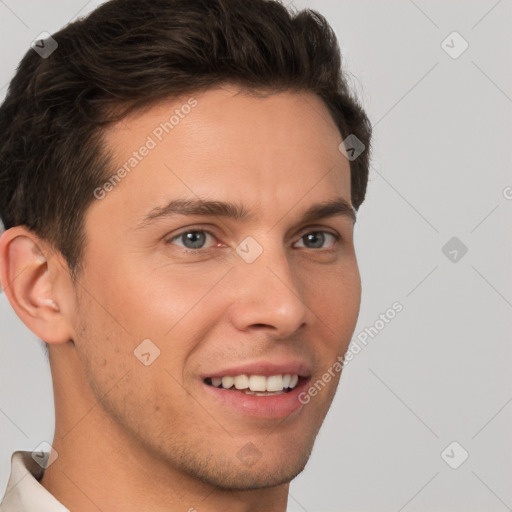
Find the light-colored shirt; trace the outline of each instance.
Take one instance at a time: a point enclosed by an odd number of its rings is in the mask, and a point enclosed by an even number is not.
[[[49,492],[39,483],[42,478],[45,470],[33,459],[31,451],[15,451],[11,457],[11,473],[3,500],[0,505],[0,512],[71,512],[63,505]]]

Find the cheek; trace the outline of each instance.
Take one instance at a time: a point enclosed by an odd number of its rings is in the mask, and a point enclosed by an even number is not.
[[[172,387],[183,383],[188,361],[222,317],[222,312],[226,311],[230,293],[223,279],[230,267],[219,265],[210,265],[207,271],[199,272],[193,268],[186,269],[184,264],[179,268],[167,264],[156,265],[140,264],[135,268],[129,268],[128,263],[118,262],[115,274],[112,268],[97,266],[98,271],[87,276],[86,287],[97,290],[94,299],[86,296],[83,312],[83,321],[87,323],[87,346],[85,357],[91,359],[90,364],[96,374],[90,376],[101,383],[102,388],[115,384],[114,380],[121,377],[124,372],[131,370],[130,375],[140,375],[146,387],[159,378]],[[138,360],[134,351],[138,354],[147,353],[148,346],[151,360],[156,355],[150,366],[146,367]],[[170,373],[155,373],[159,367],[165,367]],[[97,375],[97,368],[103,372]]]
[[[141,345],[142,339],[138,336],[133,336],[133,325],[122,326],[95,300],[85,296],[80,302],[79,335],[75,343],[82,368],[96,400],[100,401],[110,414],[126,425],[144,424],[146,418],[152,418],[152,411],[161,409],[163,413],[168,405],[183,400],[178,368],[182,359],[174,344],[172,351],[172,355],[161,339],[153,338],[160,353],[156,358],[153,346],[144,345],[144,353],[149,351],[151,360],[149,366],[143,363],[142,351],[138,350],[138,356],[133,352]],[[154,397],[154,401],[147,401],[148,396]],[[148,315],[140,315],[150,322]],[[173,400],[168,399],[173,395]]]
[[[147,443],[158,450],[170,453],[170,444],[184,445],[191,425],[209,424],[211,418],[202,405],[192,400],[184,387],[183,368],[191,351],[181,341],[196,339],[196,331],[188,330],[182,322],[170,333],[167,339],[154,337],[155,344],[160,348],[160,355],[149,365],[144,365],[133,353],[142,340],[123,329],[97,302],[86,295],[80,303],[79,336],[76,342],[78,355],[88,383],[96,400],[100,402],[111,418],[125,429],[138,435],[142,444]],[[148,325],[147,329],[151,330],[152,318],[141,313]],[[214,424],[209,429],[211,434],[217,428]],[[169,427],[172,418],[173,427]],[[223,435],[219,430],[216,435]]]
[[[77,337],[74,341],[78,355],[91,382],[102,381],[102,387],[113,385],[120,377],[130,369],[129,355],[134,348],[130,349],[136,340],[126,328],[116,320],[114,306],[107,301],[104,296],[98,294],[94,296],[84,291],[78,301]]]
[[[179,266],[153,261],[149,258],[144,261],[134,257],[117,258],[115,265],[110,258],[106,263],[102,263],[100,258],[91,258],[89,268],[92,269],[87,278],[86,287],[95,290],[94,297],[104,308],[110,317],[114,329],[118,327],[128,332],[137,339],[166,337],[170,330],[189,314],[222,276],[224,272],[222,268],[213,267],[203,272],[193,271],[183,265]]]
[[[355,328],[360,308],[361,294],[361,283],[357,265],[354,261],[353,264],[334,267],[323,273],[318,273],[307,281],[307,286],[309,301],[308,305],[315,314],[318,326],[326,329],[326,335],[328,339],[345,340],[348,344]]]

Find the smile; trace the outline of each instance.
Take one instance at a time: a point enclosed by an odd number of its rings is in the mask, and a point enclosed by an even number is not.
[[[273,375],[267,376],[242,374],[237,376],[209,377],[203,379],[204,389],[213,400],[225,407],[240,415],[263,419],[281,419],[288,416],[298,414],[303,408],[303,403],[299,400],[299,396],[307,387],[310,377],[305,377],[295,374]]]
[[[260,396],[271,396],[286,393],[295,388],[299,380],[298,374],[273,375],[269,376],[257,375],[247,375],[243,374],[236,376],[230,376],[206,378],[205,383],[213,386],[219,388],[236,391],[241,391],[246,394]]]

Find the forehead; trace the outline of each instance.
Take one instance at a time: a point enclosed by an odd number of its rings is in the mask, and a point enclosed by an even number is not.
[[[257,205],[263,210],[274,210],[304,201],[304,210],[312,202],[342,196],[350,203],[350,164],[339,150],[341,136],[328,110],[320,98],[310,93],[286,92],[264,96],[247,95],[232,87],[222,87],[158,103],[150,108],[132,115],[110,128],[105,135],[107,146],[112,154],[112,166],[106,177],[118,174],[122,177],[111,187],[103,203],[121,207],[129,201],[133,210],[138,210],[149,205],[157,207],[173,198],[205,198]]]

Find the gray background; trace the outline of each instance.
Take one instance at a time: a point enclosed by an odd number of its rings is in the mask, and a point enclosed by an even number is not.
[[[338,33],[346,67],[374,125],[374,156],[367,198],[358,215],[356,242],[363,283],[362,309],[354,338],[377,320],[397,300],[404,309],[372,339],[345,368],[340,388],[318,438],[309,465],[290,487],[289,511],[497,511],[512,510],[512,453],[510,434],[512,415],[511,359],[512,309],[511,221],[512,203],[511,145],[512,139],[512,0],[488,1],[294,0],[296,8],[311,7],[325,15]],[[4,491],[10,471],[10,453],[16,449],[33,450],[42,440],[52,441],[54,427],[52,390],[48,365],[37,339],[22,325],[1,293],[0,306],[1,387],[0,392],[0,496]],[[33,39],[44,31],[53,32],[101,2],[0,0],[0,94],[2,99],[15,67]],[[470,44],[467,50],[455,59],[446,53],[441,43],[455,30]],[[469,249],[453,263],[442,251],[443,246],[454,236]],[[451,36],[444,45],[457,53],[462,44]],[[459,464],[464,449],[470,457],[456,469],[449,466]],[[458,444],[453,451],[442,452],[455,440]]]

